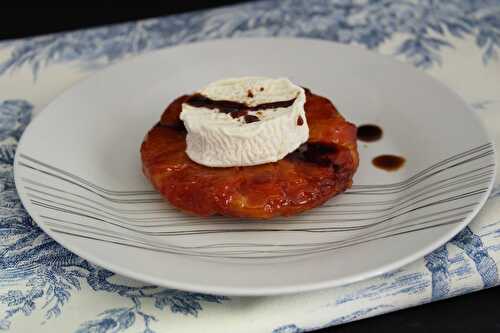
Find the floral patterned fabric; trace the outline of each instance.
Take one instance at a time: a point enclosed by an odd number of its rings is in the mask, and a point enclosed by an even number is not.
[[[206,295],[156,287],[122,277],[88,262],[63,248],[41,231],[22,207],[13,182],[12,163],[19,138],[30,121],[48,102],[73,83],[103,67],[129,57],[165,47],[202,40],[260,36],[319,38],[341,43],[360,45],[410,63],[448,85],[471,104],[471,108],[484,122],[494,141],[500,143],[500,0],[281,0],[269,0],[200,12],[196,12],[106,27],[4,42],[0,43],[0,328],[14,332],[46,331],[53,332],[260,332],[295,333],[354,320],[494,286],[499,283],[500,241],[500,188],[498,182],[485,206],[471,224],[446,245],[408,266],[373,279],[342,287],[296,295],[273,297],[243,298]]]

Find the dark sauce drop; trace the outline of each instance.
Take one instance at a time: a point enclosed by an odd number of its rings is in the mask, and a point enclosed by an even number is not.
[[[357,136],[358,140],[364,141],[367,142],[373,142],[378,140],[382,137],[383,133],[382,129],[378,126],[376,125],[368,124],[366,125],[362,125],[358,127],[357,132]]]
[[[255,106],[250,107],[244,103],[237,102],[224,100],[213,100],[203,95],[197,93],[190,96],[185,102],[190,105],[196,107],[203,107],[211,109],[217,109],[221,112],[226,113],[231,113],[241,111],[255,111],[269,109],[273,108],[288,107],[292,105],[295,101],[295,98],[290,100],[280,101],[260,104]]]
[[[288,154],[286,158],[291,159],[300,160],[311,163],[314,163],[321,166],[329,166],[333,163],[329,158],[329,154],[333,154],[338,152],[338,147],[334,144],[310,143],[304,143],[297,149],[293,153]]]
[[[257,116],[251,115],[246,115],[245,114],[244,119],[246,123],[251,123],[256,122],[260,120]]]
[[[244,110],[248,109],[245,104],[237,102],[231,101],[222,100],[216,101],[209,98],[203,95],[197,93],[190,96],[185,102],[190,105],[196,107],[203,107],[211,109],[215,109],[216,108],[220,110],[220,112],[226,113],[230,113]]]
[[[240,111],[235,111],[230,113],[231,117],[234,118],[238,118],[242,116],[246,116],[248,113],[248,111],[246,110],[238,110]]]
[[[300,115],[297,119],[297,124],[298,126],[302,126],[304,123],[304,121],[302,117]]]
[[[381,155],[376,157],[372,160],[372,164],[376,167],[382,169],[386,171],[395,171],[399,169],[404,165],[405,161],[406,160],[402,157],[394,155]]]

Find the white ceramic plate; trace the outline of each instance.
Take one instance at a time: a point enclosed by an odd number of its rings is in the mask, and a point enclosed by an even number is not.
[[[409,66],[359,48],[312,40],[290,39],[232,39],[186,45],[160,51],[113,66],[79,83],[52,102],[27,129],[19,145],[15,163],[15,181],[23,204],[41,228],[62,245],[84,258],[118,273],[159,285],[187,290],[228,295],[257,295],[299,292],[340,285],[368,278],[397,268],[423,256],[444,243],[470,222],[486,199],[491,188],[495,166],[493,148],[479,121],[460,98],[438,82]],[[331,99],[345,117],[356,124],[375,123],[383,128],[385,134],[379,142],[359,145],[361,163],[350,191],[329,201],[322,207],[291,218],[257,223],[224,218],[198,219],[175,211],[156,194],[141,172],[139,148],[145,133],[158,121],[165,106],[177,96],[190,92],[216,79],[243,75],[286,76],[295,82]],[[407,160],[403,168],[395,172],[388,172],[372,167],[371,160],[374,156],[387,153],[401,155]]]

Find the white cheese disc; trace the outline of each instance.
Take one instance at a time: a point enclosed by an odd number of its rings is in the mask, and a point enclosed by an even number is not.
[[[253,117],[254,122],[247,122],[244,115],[235,118],[229,113],[220,112],[218,108],[196,107],[184,102],[180,116],[188,132],[186,139],[187,145],[186,153],[194,161],[205,166],[214,167],[249,166],[278,161],[295,150],[303,143],[307,141],[309,136],[309,130],[304,110],[305,98],[305,90],[284,78],[274,79],[263,77],[243,77],[217,81],[210,84],[198,93],[214,101],[229,101],[243,103],[250,109],[247,114]],[[259,105],[293,100],[293,104],[287,107],[274,107],[255,110]]]

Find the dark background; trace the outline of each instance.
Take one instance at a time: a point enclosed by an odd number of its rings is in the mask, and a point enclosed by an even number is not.
[[[103,1],[103,6],[91,8],[81,7],[55,7],[46,6],[25,8],[19,7],[12,7],[6,8],[0,5],[0,39],[7,39],[45,34],[52,32],[72,30],[110,24],[191,11],[247,2],[243,0],[167,0],[162,2],[166,4],[152,7],[140,8],[128,6],[122,2],[114,1]]]
[[[318,333],[359,333],[382,332],[404,332],[408,333],[419,332],[500,332],[500,287],[475,293],[396,312],[316,331]],[[45,6],[40,8],[0,8],[0,39],[9,39],[84,28],[147,18],[244,2],[231,0],[201,1],[177,0],[179,1],[167,1],[169,6],[159,6],[148,8],[124,7],[123,3],[108,1],[104,6],[96,8],[53,8]],[[287,318],[292,323],[295,318]]]

